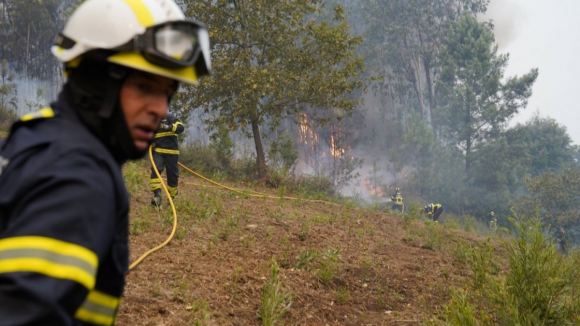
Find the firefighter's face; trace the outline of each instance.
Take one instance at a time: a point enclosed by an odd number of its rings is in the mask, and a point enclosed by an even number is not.
[[[168,78],[142,72],[138,71],[133,71],[127,78],[123,84],[120,91],[120,102],[128,128],[135,144],[136,148],[140,150],[146,150],[152,140],[161,120],[166,116],[168,107],[168,101],[174,90],[175,81]]]

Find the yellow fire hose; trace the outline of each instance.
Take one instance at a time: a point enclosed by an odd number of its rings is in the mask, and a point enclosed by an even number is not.
[[[156,251],[160,249],[169,243],[173,237],[176,231],[177,225],[177,216],[175,207],[173,201],[165,184],[153,160],[152,151],[152,145],[149,148],[149,156],[151,164],[156,175],[161,181],[161,185],[164,191],[167,196],[169,202],[172,209],[174,219],[173,220],[173,228],[171,233],[167,239],[163,243],[156,247],[151,249],[143,254],[143,255],[130,265],[129,268],[131,270],[144,260],[147,256]]]
[[[160,249],[169,243],[175,234],[177,226],[177,216],[175,207],[166,185],[161,176],[153,160],[152,151],[152,145],[149,148],[149,158],[154,171],[157,177],[160,179],[162,188],[167,196],[169,202],[172,209],[173,217],[173,228],[171,233],[167,239],[161,244],[151,249],[146,252],[128,267],[131,271],[134,268],[146,258],[150,254]],[[279,198],[294,200],[301,200],[297,197],[283,196],[273,196],[257,192],[246,192],[222,185],[195,172],[178,161],[178,165],[195,176],[214,185],[214,186],[252,197],[264,198],[281,199]],[[319,200],[305,199],[308,201],[329,204],[344,207],[343,205],[323,200]],[[404,203],[403,205],[403,213],[404,211]]]

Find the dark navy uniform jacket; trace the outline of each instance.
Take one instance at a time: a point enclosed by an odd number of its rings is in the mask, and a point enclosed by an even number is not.
[[[52,105],[54,111],[49,108],[25,116],[12,127],[10,135],[0,150],[0,325],[113,325],[125,283],[124,276],[128,269],[128,197],[121,173],[121,163],[116,161],[108,150],[77,118],[61,97],[60,101]]]
[[[178,134],[180,134],[184,131],[184,127],[182,123],[178,120],[171,114],[168,114],[166,118],[162,120],[161,125],[167,125],[167,128],[161,128],[155,133],[154,144],[154,151],[159,153],[166,154],[179,154],[178,145]]]

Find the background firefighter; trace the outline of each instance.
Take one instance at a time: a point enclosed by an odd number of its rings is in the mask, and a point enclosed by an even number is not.
[[[184,131],[184,126],[175,116],[169,113],[166,118],[162,121],[160,126],[155,134],[153,148],[153,160],[156,167],[160,174],[166,167],[167,183],[169,193],[172,199],[177,195],[178,191],[179,168],[178,165],[179,154],[178,135]],[[152,166],[150,188],[153,193],[153,197],[151,204],[157,207],[161,207],[161,181],[156,174]]]
[[[391,207],[392,212],[393,211],[397,210],[401,212],[403,212],[403,198],[400,192],[400,190],[397,186],[397,188],[395,188],[395,192],[391,197],[393,204]]]
[[[443,208],[441,204],[434,204],[432,203],[424,207],[424,212],[428,214],[429,218],[430,218],[434,221],[438,221],[439,218],[443,211]]]
[[[568,254],[568,239],[566,235],[565,229],[562,227],[560,227],[557,232],[556,235],[556,240],[558,245],[558,249],[560,253],[567,256]]]

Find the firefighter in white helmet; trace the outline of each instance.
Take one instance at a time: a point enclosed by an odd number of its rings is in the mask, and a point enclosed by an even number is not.
[[[58,98],[50,107],[24,116],[12,126],[10,134],[0,148],[0,325],[112,325],[115,321],[125,283],[124,276],[128,269],[128,198],[121,172],[121,165],[127,160],[141,158],[146,152],[162,119],[166,116],[169,103],[180,82],[194,84],[211,70],[208,33],[203,24],[187,18],[172,0],[87,0],[73,13],[52,49],[53,54],[64,63],[67,80]]]

